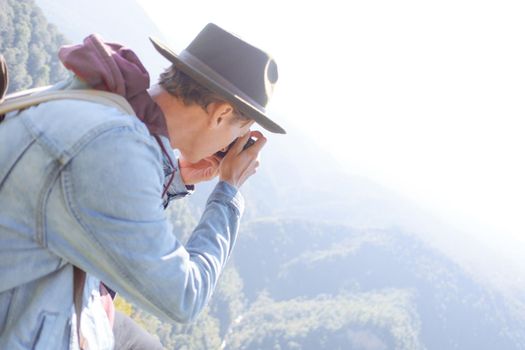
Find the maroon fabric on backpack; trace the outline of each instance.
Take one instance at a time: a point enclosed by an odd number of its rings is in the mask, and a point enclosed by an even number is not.
[[[139,119],[146,124],[150,133],[169,137],[164,115],[159,106],[155,103],[147,92],[150,82],[150,76],[134,52],[118,44],[106,43],[96,33],[84,38],[83,44],[62,47],[59,51],[59,57],[65,67],[73,72],[79,78],[95,89],[116,93],[124,97],[131,105]]]

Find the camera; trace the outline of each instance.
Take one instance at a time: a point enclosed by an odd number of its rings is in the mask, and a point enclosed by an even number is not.
[[[222,150],[215,153],[215,155],[221,158],[223,158],[235,143],[237,140],[236,138],[233,142],[228,145],[224,151],[222,151]],[[244,150],[248,148],[254,144],[256,140],[254,138],[250,137],[245,145],[244,144],[243,150]]]

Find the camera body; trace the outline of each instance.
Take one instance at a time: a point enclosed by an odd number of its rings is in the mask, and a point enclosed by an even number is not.
[[[238,140],[236,139],[231,143],[230,143],[224,151],[219,151],[215,153],[215,155],[221,158],[223,158],[235,143]],[[248,148],[254,144],[256,140],[254,138],[250,137],[245,145],[244,144],[243,150],[244,150]]]

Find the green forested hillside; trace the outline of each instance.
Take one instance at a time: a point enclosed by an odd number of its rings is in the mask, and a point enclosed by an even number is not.
[[[168,325],[137,309],[133,309],[131,315],[159,338],[167,349],[313,349],[393,349],[408,350],[431,349],[522,349],[525,344],[525,305],[522,300],[508,298],[495,292],[470,276],[458,266],[414,237],[395,229],[358,229],[342,225],[295,219],[263,219],[244,223],[234,254],[209,306],[193,325]],[[182,223],[178,213],[186,220],[190,216],[182,201],[169,211],[176,222]],[[184,232],[186,237],[194,223],[187,222],[177,228],[177,234]]]
[[[6,58],[10,75],[10,86],[8,92],[12,92],[53,83],[66,77],[67,73],[58,60],[57,56],[58,48],[66,42],[65,37],[59,33],[55,26],[47,22],[41,11],[35,4],[33,0],[0,0],[0,52]]]

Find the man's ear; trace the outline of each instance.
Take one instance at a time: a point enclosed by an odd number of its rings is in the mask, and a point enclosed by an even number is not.
[[[213,102],[208,105],[208,113],[210,117],[210,127],[216,127],[223,126],[221,125],[232,117],[234,112],[233,108],[230,103],[224,102]]]

